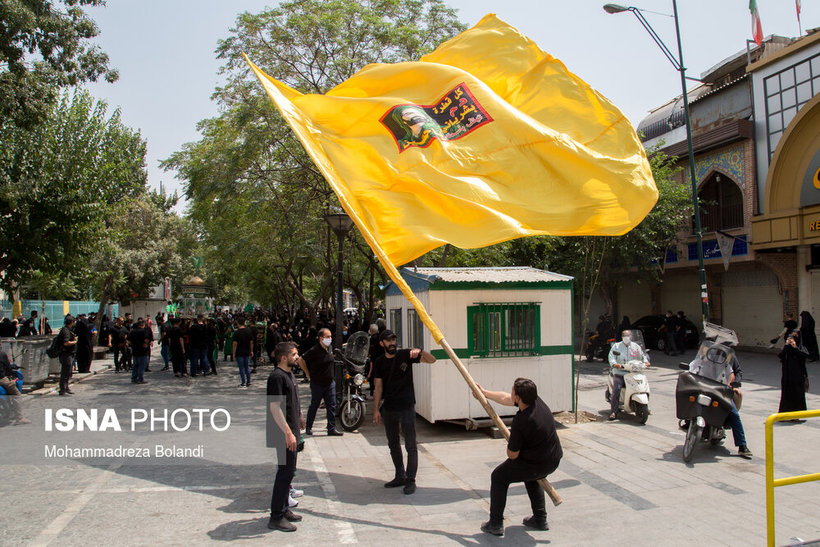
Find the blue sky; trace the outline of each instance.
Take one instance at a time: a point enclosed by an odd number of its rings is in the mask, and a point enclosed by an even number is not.
[[[108,0],[107,6],[88,10],[102,31],[97,40],[121,75],[115,84],[99,83],[89,86],[93,95],[121,109],[125,124],[140,130],[148,145],[149,184],[157,188],[161,182],[170,191],[182,188],[172,173],[160,171],[157,164],[188,142],[198,140],[197,121],[219,114],[210,96],[220,81],[214,52],[218,40],[228,36],[239,12],[259,12],[279,2],[259,0]],[[472,26],[486,13],[494,13],[523,32],[616,104],[635,125],[652,109],[680,93],[680,77],[630,12],[611,16],[602,10],[603,1],[579,0],[448,0],[463,22]],[[678,7],[685,65],[693,78],[746,46],[746,40],[751,38],[751,22],[747,0],[678,0]],[[794,0],[758,0],[764,34],[798,35],[798,26]],[[646,17],[670,48],[677,51],[672,17],[672,0],[643,0],[630,5],[658,13],[646,13]],[[803,0],[801,17],[803,30],[820,26],[820,0]]]

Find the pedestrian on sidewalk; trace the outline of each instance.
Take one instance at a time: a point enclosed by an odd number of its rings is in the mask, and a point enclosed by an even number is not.
[[[808,352],[800,342],[800,331],[793,331],[787,338],[786,344],[779,354],[782,366],[781,387],[781,395],[778,413],[807,410],[805,394],[808,388],[808,378],[806,366],[806,360],[808,356]]]
[[[233,334],[231,343],[232,347],[231,352],[235,359],[240,375],[240,388],[246,388],[251,386],[251,377],[250,360],[253,356],[253,345],[255,337],[251,329],[245,326],[245,319],[241,316],[237,318],[237,329]]]
[[[378,426],[383,420],[386,435],[395,470],[395,477],[385,484],[386,488],[404,487],[404,494],[409,495],[416,491],[416,476],[418,464],[418,455],[415,426],[415,398],[413,378],[413,363],[433,363],[437,360],[431,353],[418,348],[397,350],[397,336],[388,328],[380,334],[380,342],[384,350],[384,355],[377,360],[374,371],[375,390],[374,399],[374,421]],[[407,454],[407,466],[405,469],[400,442],[400,431],[404,435]],[[383,399],[384,405],[380,408]]]
[[[147,326],[144,318],[141,317],[137,319],[136,327],[128,334],[128,340],[133,352],[133,362],[131,382],[137,384],[144,384],[144,374],[149,364],[151,348],[153,344],[153,333]]]
[[[61,396],[74,394],[69,388],[69,383],[73,370],[73,363],[76,351],[77,338],[72,329],[76,322],[74,317],[69,314],[64,317],[64,325],[58,334],[60,342],[61,351],[59,356],[60,368],[59,393]]]
[[[336,383],[334,379],[334,359],[332,351],[332,338],[330,330],[326,328],[319,329],[317,343],[298,359],[298,364],[310,382],[311,396],[311,401],[308,409],[305,434],[312,435],[312,428],[321,400],[325,403],[327,422],[327,436],[340,436],[344,434],[336,429]]]
[[[815,331],[815,321],[812,315],[807,311],[803,311],[800,315],[801,320],[800,329],[800,339],[803,347],[808,351],[808,361],[813,362],[820,359],[820,351]]]
[[[785,318],[783,324],[783,328],[777,336],[770,340],[770,349],[774,348],[780,338],[782,337],[785,343],[789,334],[798,328],[798,324],[794,319],[794,314],[789,312],[790,313],[786,313]]]
[[[296,531],[297,527],[292,523],[303,520],[301,516],[295,514],[288,506],[288,501],[290,486],[296,470],[298,441],[297,437],[301,425],[297,387],[293,380],[291,369],[297,364],[298,352],[295,344],[291,342],[282,342],[274,349],[274,361],[276,366],[267,380],[267,394],[268,400],[266,416],[267,447],[280,445],[283,438],[285,442],[285,458],[279,459],[271,497],[271,514],[268,524],[268,528],[286,532]]]
[[[556,470],[563,455],[562,449],[551,410],[537,394],[537,387],[531,379],[517,378],[514,383],[510,393],[488,391],[478,386],[486,398],[502,405],[519,407],[518,411],[513,419],[510,436],[506,451],[507,459],[496,467],[491,475],[490,502],[490,519],[480,527],[483,532],[498,536],[504,536],[503,519],[509,485],[513,483],[524,482],[530,501],[533,514],[523,520],[523,525],[540,530],[548,530],[547,516],[544,491],[538,482]]]

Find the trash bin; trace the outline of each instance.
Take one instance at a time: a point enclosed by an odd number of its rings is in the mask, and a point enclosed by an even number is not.
[[[18,343],[22,349],[23,358],[18,363],[22,370],[24,377],[24,384],[36,384],[44,382],[48,378],[50,371],[50,363],[46,351],[50,345],[53,337],[49,335],[43,335],[26,337],[22,340],[18,339]]]

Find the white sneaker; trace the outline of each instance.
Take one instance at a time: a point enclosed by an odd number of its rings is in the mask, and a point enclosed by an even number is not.
[[[290,497],[295,498],[301,497],[304,495],[304,491],[291,487],[290,491],[289,493]]]
[[[291,508],[297,507],[299,502],[294,499],[289,494],[288,499],[288,507]]]

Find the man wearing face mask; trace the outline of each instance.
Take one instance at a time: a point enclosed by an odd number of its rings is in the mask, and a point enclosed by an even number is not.
[[[608,359],[609,363],[613,370],[613,391],[611,395],[611,412],[608,418],[611,421],[616,419],[619,406],[621,389],[625,386],[624,376],[629,372],[623,366],[630,361],[637,360],[643,361],[649,367],[649,361],[640,345],[631,341],[631,331],[625,329],[622,333],[622,341],[613,345],[610,351]]]
[[[332,338],[330,330],[326,328],[321,328],[318,333],[318,343],[311,348],[302,356],[298,360],[299,367],[302,369],[310,383],[311,395],[311,402],[307,414],[305,435],[312,435],[312,428],[320,402],[324,400],[327,416],[327,436],[340,436],[344,434],[336,430],[336,385],[334,379],[334,358],[332,352]]]

